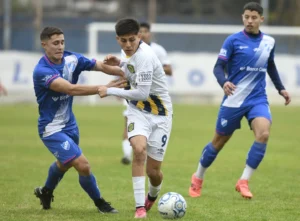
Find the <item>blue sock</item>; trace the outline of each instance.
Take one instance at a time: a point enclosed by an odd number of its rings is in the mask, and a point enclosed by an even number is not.
[[[201,165],[205,168],[209,167],[215,159],[218,153],[218,152],[213,146],[211,142],[209,143],[205,146],[205,147],[202,152],[202,155],[200,161]]]
[[[93,174],[88,175],[90,176],[83,176],[79,175],[79,180],[81,187],[85,190],[92,200],[100,199],[100,191],[97,185],[96,180],[96,179]]]
[[[246,164],[250,166],[251,168],[256,169],[259,165],[263,158],[265,154],[267,144],[263,143],[260,143],[255,141],[251,147],[249,152],[248,153],[248,157],[246,161]]]
[[[48,172],[48,176],[46,181],[45,186],[46,187],[51,190],[54,190],[57,185],[63,177],[65,173],[66,172],[61,171],[58,167],[55,161],[50,167]]]

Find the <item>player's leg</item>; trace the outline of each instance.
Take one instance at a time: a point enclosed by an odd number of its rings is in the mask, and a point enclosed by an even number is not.
[[[125,165],[129,165],[131,163],[132,153],[132,148],[128,139],[127,130],[127,118],[125,115],[124,120],[125,124],[124,126],[123,135],[122,146],[123,154],[123,158],[121,159],[121,163],[123,163]]]
[[[208,167],[213,163],[217,156],[220,151],[231,137],[235,130],[240,128],[240,122],[243,116],[244,111],[238,108],[221,107],[218,117],[216,125],[216,131],[214,136],[211,142],[206,145],[203,150],[200,158],[196,172],[192,176],[191,181],[191,185],[189,189],[189,195],[192,197],[197,197],[201,196],[201,192],[204,179],[204,175]]]
[[[123,100],[123,104],[126,108],[123,112],[124,120],[125,124],[124,126],[123,135],[122,144],[123,156],[121,160],[121,164],[122,163],[125,165],[129,165],[131,163],[132,153],[132,148],[128,139],[127,128],[127,121],[128,109],[129,107],[127,102],[124,98]]]
[[[148,177],[148,184],[149,190],[146,198],[145,205],[146,211],[150,210],[154,203],[157,198],[162,186],[163,176],[161,169],[161,165],[165,155],[170,137],[172,126],[172,116],[153,116],[151,121],[152,125],[152,132],[148,139],[147,154],[146,172]]]
[[[253,196],[249,189],[248,183],[253,173],[257,168],[263,159],[265,154],[267,143],[269,137],[271,124],[271,115],[268,104],[260,104],[254,106],[247,114],[246,116],[253,131],[255,136],[255,140],[252,145],[248,153],[245,167],[241,177],[237,183],[236,188],[241,194],[244,198],[252,198]]]
[[[79,175],[79,182],[81,186],[93,201],[96,206],[101,213],[117,213],[118,211],[111,206],[110,203],[106,202],[102,196],[98,187],[97,182],[95,177],[91,171],[90,165],[86,157],[82,154],[80,154],[80,156],[70,162],[70,165],[74,167],[77,171]],[[80,149],[79,146],[78,149]]]
[[[145,114],[138,110],[134,108],[129,108],[128,119],[128,127],[127,125],[128,136],[133,150],[132,171],[132,178],[134,194],[136,210],[135,214],[135,218],[146,218],[145,201],[145,178],[144,167],[146,156],[147,140],[151,132],[150,125],[147,118]]]
[[[54,197],[53,192],[56,187],[63,177],[65,173],[70,167],[70,165],[65,165],[63,162],[67,161],[73,157],[73,151],[67,151],[71,148],[70,145],[71,140],[65,133],[59,132],[54,134],[47,137],[42,138],[42,140],[45,145],[53,155],[57,158],[56,162],[52,163],[48,171],[48,176],[45,183],[44,187],[38,187],[34,189],[34,193],[40,200],[40,202],[44,209],[51,209],[51,203]]]

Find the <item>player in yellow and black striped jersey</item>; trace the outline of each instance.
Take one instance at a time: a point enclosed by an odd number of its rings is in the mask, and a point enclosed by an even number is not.
[[[167,147],[170,136],[172,125],[172,118],[173,112],[171,99],[168,90],[166,76],[161,63],[150,46],[140,40],[139,23],[134,19],[126,18],[118,21],[115,27],[116,28],[117,40],[122,49],[121,59],[111,55],[108,55],[105,60],[105,64],[115,65],[119,65],[123,70],[128,81],[130,82],[131,90],[125,90],[117,88],[113,88],[99,87],[99,94],[101,98],[108,96],[117,96],[129,100],[127,130],[129,139],[133,150],[132,173],[132,177],[136,209],[135,218],[146,218],[146,211],[151,208],[155,201],[161,188],[163,175],[160,169]],[[149,180],[149,189],[147,197],[145,197],[145,178],[144,165],[147,165],[146,169]]]

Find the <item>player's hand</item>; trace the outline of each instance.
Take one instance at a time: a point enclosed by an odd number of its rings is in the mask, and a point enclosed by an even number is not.
[[[0,83],[0,96],[3,95],[7,96],[5,95],[7,95],[7,91],[5,87]]]
[[[103,63],[111,66],[119,66],[121,61],[115,56],[110,54],[108,55],[104,58]]]
[[[228,81],[224,83],[223,87],[224,93],[228,96],[233,95],[234,91],[236,88],[236,86],[232,83]]]
[[[119,79],[115,80],[114,80],[110,82],[106,85],[107,88],[114,87],[119,88],[123,88],[127,86],[127,80],[122,78]]]
[[[103,98],[107,96],[107,87],[105,86],[99,86],[98,89],[98,93],[101,99],[102,98]]]
[[[287,105],[291,102],[291,98],[289,94],[286,90],[281,90],[280,93],[280,95],[284,97],[285,101],[285,105]]]

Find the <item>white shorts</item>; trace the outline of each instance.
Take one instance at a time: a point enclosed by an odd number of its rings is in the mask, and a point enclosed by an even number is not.
[[[128,104],[127,126],[128,138],[129,138],[139,135],[144,135],[147,139],[147,155],[155,160],[159,161],[163,161],[164,155],[165,155],[170,136],[172,125],[172,115],[168,116],[164,116],[154,115],[150,113],[141,111],[134,107]]]

